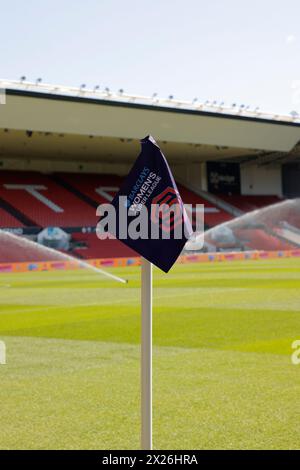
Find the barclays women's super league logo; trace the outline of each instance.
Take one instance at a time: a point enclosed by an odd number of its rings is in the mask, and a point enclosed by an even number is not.
[[[152,171],[145,166],[139,174],[138,177],[128,195],[124,206],[130,208],[131,212],[136,213],[140,212],[141,208],[146,205],[152,194],[160,182],[161,178],[156,172]]]

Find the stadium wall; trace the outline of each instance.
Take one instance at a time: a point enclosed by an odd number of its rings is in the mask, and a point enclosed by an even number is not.
[[[244,165],[246,166],[241,165],[241,195],[276,195],[282,198],[282,170],[281,166],[272,167],[270,166]]]
[[[273,166],[241,165],[240,168],[241,194],[244,195],[275,195],[281,198],[283,194],[282,187],[282,166]],[[206,162],[200,163],[195,162],[188,164],[181,164],[175,165],[172,167],[176,180],[188,187],[204,191],[208,191],[207,184],[207,171]]]
[[[191,163],[174,165],[170,164],[171,167],[176,180],[184,185],[189,188],[196,188],[199,190],[207,191],[207,181],[206,162],[195,162]]]

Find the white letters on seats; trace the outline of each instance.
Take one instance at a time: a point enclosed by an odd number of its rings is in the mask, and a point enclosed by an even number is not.
[[[4,184],[5,189],[16,190],[24,190],[30,194],[44,204],[49,208],[55,212],[58,213],[64,212],[64,209],[63,209],[50,200],[38,191],[45,190],[47,190],[47,187],[43,185],[21,184]]]
[[[113,196],[108,192],[112,192],[116,193],[119,189],[118,187],[108,187],[104,186],[96,188],[95,187],[95,191],[106,200],[110,202],[113,200]]]

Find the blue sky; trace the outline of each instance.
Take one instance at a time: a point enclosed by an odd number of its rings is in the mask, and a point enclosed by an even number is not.
[[[115,90],[123,88],[126,92],[149,95],[155,92],[164,98],[171,94],[180,99],[215,100],[248,105],[270,111],[288,113],[292,110],[300,111],[300,32],[299,28],[300,0],[208,0],[139,0],[60,0],[11,0],[7,2],[1,0],[0,52],[0,77],[14,79],[24,75],[32,81],[41,76],[44,82],[78,86],[83,82],[92,87],[97,84]]]

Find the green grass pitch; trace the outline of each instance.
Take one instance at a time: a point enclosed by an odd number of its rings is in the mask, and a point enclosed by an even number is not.
[[[176,265],[168,275],[154,269],[154,352],[153,363],[154,413],[153,433],[155,449],[299,449],[300,421],[299,409],[300,389],[300,367],[291,363],[291,343],[300,337],[300,260],[292,259],[265,261],[230,262],[216,264]],[[5,341],[7,349],[7,365],[0,365],[1,393],[0,422],[0,449],[134,449],[139,447],[139,372],[140,298],[139,269],[130,267],[111,271],[129,279],[128,285],[119,284],[88,271],[0,274],[0,339]]]

